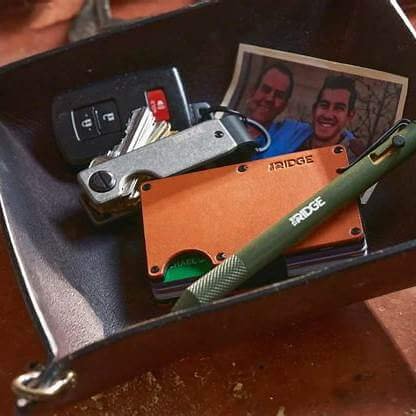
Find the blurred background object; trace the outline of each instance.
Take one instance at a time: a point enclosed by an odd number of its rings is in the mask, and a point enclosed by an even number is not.
[[[77,40],[89,35],[93,35],[113,25],[164,13],[201,2],[194,0],[60,0],[2,0],[0,11],[0,66],[4,65],[17,60],[61,46],[70,40]]]
[[[109,0],[85,0],[85,1],[79,13],[74,19],[68,35],[70,41],[76,41],[96,34],[109,29],[113,27],[118,26],[146,17],[161,14],[178,8],[187,6],[193,3],[197,3],[201,1],[180,0],[166,1],[161,0],[125,1],[119,3],[123,3],[122,7],[118,4]],[[113,16],[113,5],[115,7]]]

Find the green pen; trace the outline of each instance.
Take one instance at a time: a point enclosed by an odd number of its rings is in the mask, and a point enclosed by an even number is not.
[[[231,292],[269,263],[285,252],[289,248],[307,237],[315,228],[348,203],[358,198],[360,194],[379,180],[386,174],[411,156],[416,150],[416,123],[408,120],[401,120],[390,129],[355,162],[344,170],[336,179],[247,244],[243,248],[189,286],[174,305],[172,312],[187,308],[212,302],[221,298]]]

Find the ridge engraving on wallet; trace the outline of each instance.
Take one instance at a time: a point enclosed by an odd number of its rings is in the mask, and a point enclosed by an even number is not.
[[[268,168],[269,171],[275,171],[284,168],[288,168],[306,164],[313,163],[314,163],[313,156],[311,155],[305,155],[307,156],[302,156],[298,157],[285,159],[271,162],[269,163]]]

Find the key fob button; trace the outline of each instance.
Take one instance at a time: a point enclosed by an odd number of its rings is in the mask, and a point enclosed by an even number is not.
[[[111,100],[103,102],[94,105],[94,110],[96,118],[101,134],[105,134],[117,132],[121,130],[120,120],[116,105],[114,101]]]
[[[165,93],[163,89],[154,89],[156,90],[147,91],[146,94],[147,103],[149,107],[153,113],[157,121],[170,121],[170,116],[167,98]]]
[[[100,134],[97,128],[94,116],[93,106],[89,106],[73,111],[73,127],[76,133],[78,139],[81,141],[94,138]]]

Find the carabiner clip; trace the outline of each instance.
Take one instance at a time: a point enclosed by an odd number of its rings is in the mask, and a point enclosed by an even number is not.
[[[203,120],[207,119],[207,115],[212,113],[219,112],[225,113],[238,116],[246,125],[250,125],[258,130],[265,139],[265,143],[262,147],[261,145],[255,147],[256,152],[260,153],[264,152],[270,148],[272,140],[270,135],[267,130],[261,124],[254,120],[247,117],[241,113],[237,111],[224,106],[213,106],[215,107],[204,108],[200,110],[201,115],[203,116]]]

